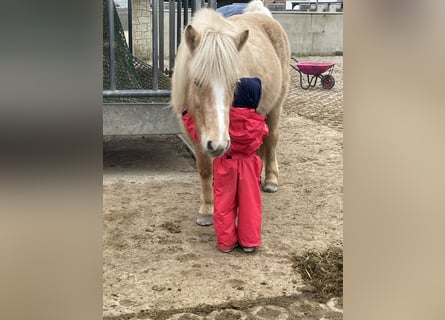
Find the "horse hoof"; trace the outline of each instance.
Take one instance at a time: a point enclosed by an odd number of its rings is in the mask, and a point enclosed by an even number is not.
[[[278,185],[275,183],[271,182],[267,182],[262,186],[262,190],[265,192],[269,193],[273,193],[277,192],[278,188]]]
[[[213,215],[199,214],[198,214],[197,218],[196,223],[201,226],[209,226],[213,225]]]

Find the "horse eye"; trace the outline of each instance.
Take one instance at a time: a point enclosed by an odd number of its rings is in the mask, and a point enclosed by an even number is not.
[[[199,88],[203,87],[202,86],[202,83],[200,81],[196,79],[195,81],[194,79],[194,85]]]

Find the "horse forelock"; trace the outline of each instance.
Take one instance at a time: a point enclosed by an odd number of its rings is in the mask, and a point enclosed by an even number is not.
[[[211,85],[217,81],[226,89],[232,88],[239,77],[239,72],[241,63],[239,54],[235,42],[235,37],[238,31],[233,24],[225,19],[218,13],[212,10],[206,9],[198,12],[193,22],[193,26],[203,35],[197,49],[193,52],[189,67],[188,74],[192,81],[204,85]]]
[[[211,86],[213,83],[218,82],[222,84],[224,88],[232,88],[239,77],[240,65],[241,65],[239,53],[233,40],[233,39],[224,34],[216,33],[211,31],[205,33],[198,48],[196,50],[190,62],[189,69],[189,76],[193,81],[202,85],[206,85]]]

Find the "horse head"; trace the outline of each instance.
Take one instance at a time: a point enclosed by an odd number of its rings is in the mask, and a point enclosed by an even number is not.
[[[188,71],[187,106],[193,116],[203,149],[212,156],[220,156],[230,147],[230,139],[228,130],[229,120],[229,112],[233,98],[237,80],[239,79],[242,66],[239,53],[249,36],[249,29],[238,30],[215,12],[212,22],[201,22],[199,12],[193,23],[187,26],[184,32],[184,39],[189,52]]]

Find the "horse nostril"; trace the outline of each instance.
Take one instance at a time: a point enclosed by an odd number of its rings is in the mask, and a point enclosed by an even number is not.
[[[212,146],[212,142],[210,139],[207,143],[207,150],[211,152],[214,151],[213,147]]]

